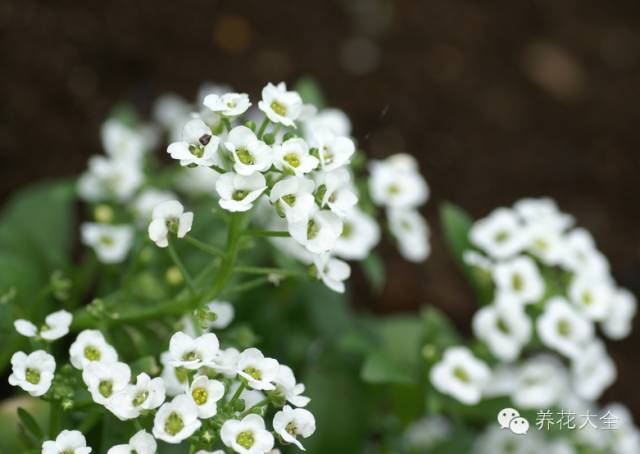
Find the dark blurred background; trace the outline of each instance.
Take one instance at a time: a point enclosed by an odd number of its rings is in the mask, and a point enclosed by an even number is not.
[[[475,218],[524,196],[551,196],[590,230],[609,259],[619,283],[640,292],[640,209],[638,205],[640,162],[640,3],[636,0],[603,0],[473,1],[453,0],[199,1],[105,0],[101,2],[2,0],[0,4],[0,203],[19,188],[37,179],[76,175],[84,169],[88,156],[100,152],[98,127],[115,103],[126,99],[147,113],[153,98],[170,90],[192,100],[202,81],[226,83],[255,97],[266,81],[293,81],[308,73],[318,80],[329,102],[350,114],[359,144],[374,157],[405,150],[417,156],[434,193],[425,211],[433,229],[433,256],[422,268],[403,261],[388,243],[383,247],[390,272],[387,287],[381,298],[370,294],[360,279],[356,279],[354,293],[357,306],[380,312],[411,310],[427,302],[440,306],[466,331],[474,308],[474,299],[446,253],[438,227],[438,204],[446,199],[464,206]],[[631,339],[608,346],[619,367],[620,379],[606,397],[629,403],[640,418],[640,395],[635,392],[640,373],[636,352],[640,339],[640,325]]]

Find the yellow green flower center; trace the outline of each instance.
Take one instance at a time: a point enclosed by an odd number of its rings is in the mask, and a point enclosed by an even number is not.
[[[262,377],[262,374],[260,370],[254,367],[251,366],[244,369],[243,372],[255,379],[259,381]]]
[[[297,428],[294,422],[292,421],[287,424],[286,429],[285,427],[286,432],[295,437],[297,434]]]
[[[299,156],[295,153],[291,152],[292,153],[287,153],[283,158],[291,167],[295,168],[299,167],[301,163],[300,160]]]
[[[208,393],[206,389],[204,388],[198,387],[200,388],[195,388],[192,392],[192,396],[197,405],[202,405],[206,403],[208,399]]]
[[[559,320],[557,324],[557,330],[560,335],[564,336],[568,336],[571,332],[571,328],[570,323],[566,320]]]
[[[584,305],[588,306],[592,304],[593,302],[593,296],[590,292],[586,291],[582,293],[582,301]]]
[[[240,162],[246,165],[251,165],[255,164],[255,160],[252,154],[245,148],[239,148],[236,150],[236,154]]]
[[[237,190],[233,193],[232,197],[234,200],[239,201],[243,200],[248,194],[249,192],[245,190]]]
[[[255,438],[253,432],[249,431],[244,431],[240,433],[239,433],[236,438],[236,442],[241,446],[246,449],[250,449],[254,444],[255,442]]]
[[[516,291],[522,291],[524,286],[524,282],[522,277],[520,274],[516,273],[512,275],[512,288]]]
[[[191,351],[183,354],[182,359],[184,361],[194,361],[199,359],[199,357],[195,351]]]
[[[276,100],[274,100],[271,104],[270,106],[273,111],[277,114],[281,116],[285,116],[287,112],[287,109],[285,105]]]
[[[320,230],[320,228],[316,222],[312,219],[308,221],[307,228],[307,238],[310,240],[314,239],[318,234]]]
[[[194,144],[189,145],[189,150],[194,157],[201,158],[204,154],[204,147],[200,145]]]
[[[108,246],[113,245],[114,241],[113,238],[107,235],[101,235],[99,238],[99,243],[105,246]]]
[[[175,412],[171,412],[167,418],[166,417],[164,428],[165,432],[173,436],[182,431],[184,427],[184,423],[182,419],[179,414]]]
[[[470,378],[468,374],[464,368],[460,367],[456,367],[453,371],[453,375],[459,380],[465,383],[469,383],[470,382]]]
[[[101,353],[98,349],[91,345],[87,345],[84,349],[84,357],[90,361],[99,361],[101,358]]]
[[[504,333],[507,334],[511,333],[507,324],[502,318],[498,318],[496,322],[496,324],[499,330]]]
[[[400,187],[396,184],[392,184],[387,187],[387,192],[391,195],[395,195],[399,193],[400,191]]]
[[[289,206],[293,206],[295,204],[296,200],[296,196],[294,194],[290,194],[282,197],[282,201],[283,199]]]
[[[113,385],[112,381],[108,380],[104,380],[99,383],[98,390],[101,395],[106,398],[110,397],[113,393]]]
[[[508,239],[509,235],[506,231],[501,231],[497,233],[496,234],[494,238],[494,239],[496,243],[502,243],[506,241]]]
[[[40,381],[40,371],[36,369],[31,368],[27,368],[25,373],[25,377],[28,382],[32,384],[38,384]]]
[[[142,405],[146,400],[148,396],[148,392],[147,391],[143,391],[136,394],[136,395],[132,402],[133,406],[137,407],[138,406]]]

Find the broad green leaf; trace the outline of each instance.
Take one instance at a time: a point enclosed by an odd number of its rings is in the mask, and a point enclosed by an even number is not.
[[[361,377],[365,382],[377,384],[387,384],[391,383],[400,384],[410,384],[414,382],[414,378],[410,372],[390,357],[378,352],[373,352],[367,356],[361,372]]]
[[[20,406],[17,410],[18,417],[26,429],[38,440],[43,440],[43,434],[37,422],[33,416],[27,411]]]
[[[364,274],[375,293],[380,294],[384,288],[385,282],[385,269],[384,264],[380,257],[377,253],[373,252],[360,263]]]
[[[294,87],[294,88],[300,95],[304,103],[314,105],[320,110],[326,107],[326,103],[324,97],[320,88],[315,79],[309,76],[304,76],[298,80]]]

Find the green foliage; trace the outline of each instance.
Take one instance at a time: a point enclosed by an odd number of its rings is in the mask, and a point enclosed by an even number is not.
[[[316,80],[310,76],[304,76],[298,80],[293,89],[298,92],[302,98],[305,104],[314,104],[320,111],[327,105],[323,94]]]

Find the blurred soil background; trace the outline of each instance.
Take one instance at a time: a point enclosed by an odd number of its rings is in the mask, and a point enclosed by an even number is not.
[[[125,99],[147,114],[153,98],[172,91],[192,100],[203,81],[227,83],[256,97],[266,81],[293,81],[306,74],[317,78],[330,104],[348,112],[359,145],[376,158],[404,150],[417,156],[434,194],[424,211],[432,226],[433,255],[422,267],[403,261],[389,244],[382,246],[390,275],[382,297],[371,294],[361,278],[355,278],[354,297],[356,306],[378,312],[409,311],[429,302],[442,308],[466,331],[475,308],[473,297],[446,252],[439,229],[438,205],[449,199],[478,217],[525,196],[551,196],[593,234],[610,261],[618,282],[640,293],[640,130],[640,3],[636,0],[523,0],[519,1],[423,0],[227,1],[105,0],[101,2],[4,0],[0,1],[0,203],[16,190],[39,179],[79,174],[91,154],[100,153],[98,127],[114,104]],[[640,395],[636,392],[640,374],[640,326],[628,340],[608,345],[619,369],[620,379],[605,398],[626,401],[640,419]]]

